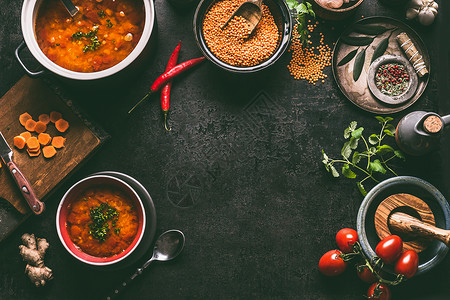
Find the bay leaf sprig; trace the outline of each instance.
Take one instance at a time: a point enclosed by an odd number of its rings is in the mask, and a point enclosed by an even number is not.
[[[362,70],[364,66],[366,54],[366,50],[369,45],[357,54],[354,62],[353,73],[353,80],[356,82],[359,78],[361,74]]]
[[[363,183],[369,179],[376,183],[381,182],[377,176],[390,174],[392,176],[398,176],[398,174],[390,167],[388,163],[395,158],[405,160],[405,156],[402,152],[383,142],[386,137],[394,137],[395,133],[395,127],[388,123],[393,120],[391,117],[384,117],[377,116],[376,118],[381,127],[380,132],[371,134],[367,139],[363,136],[364,127],[357,128],[358,125],[356,121],[352,121],[348,127],[344,131],[344,137],[347,141],[344,144],[341,150],[342,159],[333,159],[328,156],[322,148],[322,162],[327,170],[334,177],[340,176],[335,164],[342,164],[341,174],[349,179],[363,178],[356,182],[358,189],[364,197],[367,193]],[[359,152],[361,146],[362,143],[363,152]]]

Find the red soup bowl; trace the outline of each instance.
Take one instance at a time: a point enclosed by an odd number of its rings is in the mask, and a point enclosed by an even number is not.
[[[93,175],[81,180],[72,186],[64,195],[58,207],[56,218],[56,225],[59,238],[63,245],[70,254],[78,260],[84,263],[94,266],[105,266],[117,263],[127,258],[139,245],[145,232],[146,220],[145,212],[143,204],[140,198],[133,188],[123,181],[115,177],[104,175]],[[119,248],[119,252],[111,255],[100,255],[98,256],[86,253],[82,248],[84,241],[95,238],[88,232],[89,223],[93,223],[91,218],[90,211],[94,208],[93,203],[99,203],[100,199],[105,195],[101,191],[108,188],[132,201],[128,207],[132,207],[137,215],[137,232],[134,237],[128,235],[127,244],[131,241],[131,243],[123,249]],[[108,234],[112,235],[117,234],[113,242],[108,242],[109,235],[104,242],[98,242],[97,248],[91,251],[97,251],[102,246],[109,252],[108,246],[115,247],[120,243],[120,229],[109,228]],[[121,225],[127,225],[128,222],[136,222],[136,217],[120,219],[121,213],[119,208],[117,219],[117,223]],[[91,191],[87,198],[83,196],[82,200],[88,202],[77,204],[77,202],[88,189]],[[71,213],[78,218],[76,222],[70,216]],[[103,188],[98,192],[91,192],[96,190],[96,188]],[[92,240],[89,245],[96,245]],[[77,225],[76,231],[72,226]],[[110,223],[109,227],[115,226]],[[73,240],[79,241],[76,244]],[[134,223],[132,228],[136,227]],[[90,202],[92,206],[89,208]],[[82,210],[84,214],[80,213]]]

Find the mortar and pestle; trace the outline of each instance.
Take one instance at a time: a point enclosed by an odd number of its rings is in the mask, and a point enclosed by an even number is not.
[[[438,148],[441,136],[445,126],[450,125],[450,114],[442,117],[437,114],[432,112],[415,111],[410,113],[401,119],[397,126],[395,137],[397,143],[400,149],[409,155],[420,156]]]
[[[404,242],[404,250],[415,250],[419,256],[419,263],[417,275],[425,273],[440,263],[444,258],[450,245],[450,206],[442,194],[431,184],[419,178],[406,176],[400,176],[383,181],[373,188],[365,197],[360,207],[357,218],[357,229],[362,249],[368,258],[372,260],[376,255],[374,250],[380,240],[389,235],[394,234],[399,235]],[[383,269],[388,272],[394,273],[392,265],[386,265]]]

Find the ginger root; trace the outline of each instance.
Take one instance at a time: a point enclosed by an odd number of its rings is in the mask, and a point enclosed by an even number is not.
[[[25,269],[25,273],[35,285],[37,287],[45,285],[47,281],[53,279],[52,270],[44,265],[44,259],[45,253],[49,246],[49,244],[46,239],[35,238],[34,234],[26,233],[22,235],[22,243],[24,244],[19,246],[20,254],[25,262],[27,262],[27,265]]]

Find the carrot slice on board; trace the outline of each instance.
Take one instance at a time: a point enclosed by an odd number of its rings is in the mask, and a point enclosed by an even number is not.
[[[32,136],[30,132],[27,131],[23,132],[19,135],[25,138],[25,142],[26,141]]]
[[[39,148],[38,151],[34,152],[29,150],[28,148],[27,151],[30,157],[34,157],[39,156],[41,152]]]
[[[19,135],[20,136],[15,136],[14,139],[14,146],[15,146],[19,149],[23,149],[25,147],[26,143],[26,142],[25,138]]]
[[[55,125],[56,129],[60,132],[64,132],[69,128],[69,124],[66,120],[62,119],[58,119],[60,120],[56,121]]]
[[[52,143],[50,144],[56,148],[63,148],[64,146],[64,144],[66,140],[64,137],[59,136],[55,136],[54,138],[53,136]]]
[[[53,110],[50,114],[50,121],[54,123],[57,123],[55,122],[62,118],[62,114],[58,112],[54,111]]]
[[[35,129],[36,133],[41,133],[46,131],[47,129],[47,125],[44,123],[40,121],[38,121],[37,123],[36,121]]]
[[[42,150],[43,154],[45,158],[49,158],[53,157],[56,153],[56,149],[52,146],[45,146]]]
[[[25,129],[32,132],[35,131],[36,122],[32,119],[30,119],[26,121],[25,125]]]
[[[29,150],[33,150],[32,151],[37,149],[41,147],[40,146],[38,139],[36,137],[32,137],[30,138],[26,141],[27,147]]]
[[[49,134],[45,133],[40,133],[38,136],[38,140],[41,145],[45,146],[49,145],[52,140],[51,136]]]
[[[47,125],[50,121],[50,116],[47,114],[42,114],[38,116],[39,121],[40,121]]]
[[[19,117],[19,121],[22,126],[25,126],[26,122],[30,119],[32,119],[31,115],[26,112],[22,114]]]

